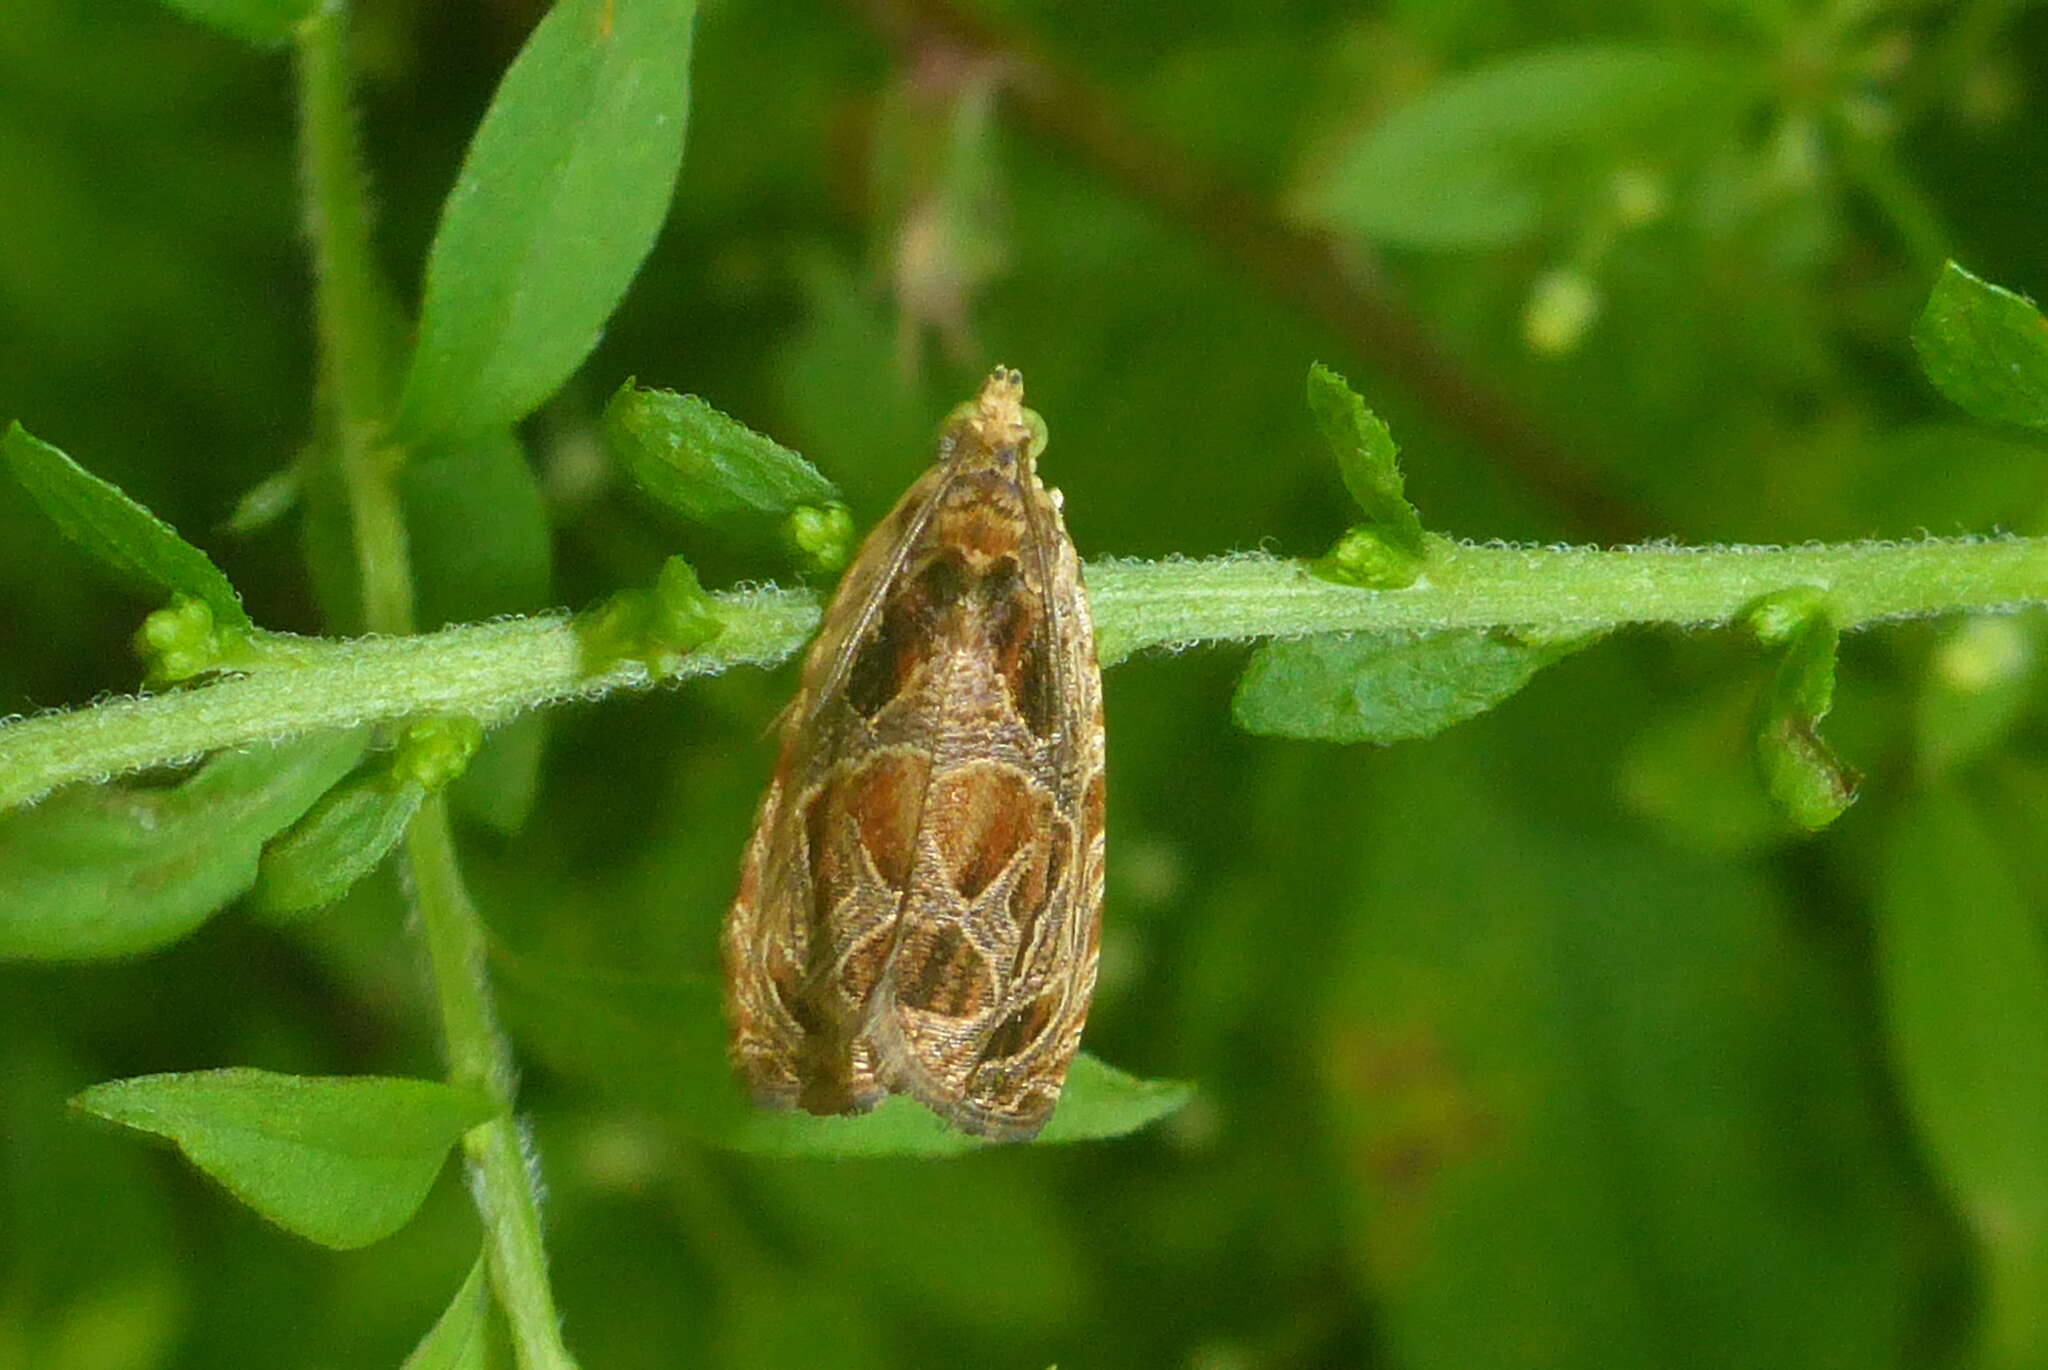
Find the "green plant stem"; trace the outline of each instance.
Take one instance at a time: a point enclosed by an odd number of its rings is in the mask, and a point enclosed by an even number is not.
[[[1547,548],[1459,545],[1433,539],[1423,579],[1402,591],[1359,590],[1320,581],[1297,562],[1252,555],[1203,561],[1097,562],[1086,569],[1105,662],[1147,647],[1325,632],[1509,628],[1567,636],[1633,624],[1728,625],[1763,594],[1805,584],[1825,589],[1832,614],[1846,630],[1885,620],[1964,612],[1999,612],[2048,602],[2048,538],[1998,538],[1775,548]],[[562,615],[515,619],[404,638],[289,639],[288,663],[208,686],[38,716],[0,728],[0,810],[33,798],[54,786],[176,761],[227,746],[427,713],[465,714],[493,724],[534,706],[778,661],[798,648],[817,624],[818,604],[810,594],[768,589],[712,596],[725,629],[707,645],[656,670],[636,661],[586,670],[574,626]]]
[[[406,453],[388,440],[395,313],[376,268],[359,140],[350,97],[345,8],[330,5],[304,23],[298,41],[301,165],[315,268],[322,401],[350,517],[366,628],[388,646],[413,641],[414,598],[409,549],[395,477]],[[498,1114],[464,1137],[496,1297],[504,1310],[521,1370],[571,1370],[574,1363],[563,1344],[547,1275],[537,1193],[523,1155],[514,1115],[515,1073],[508,1044],[493,1022],[482,920],[463,883],[444,802],[438,794],[425,800],[406,833],[405,850],[413,898],[427,943],[452,1083],[486,1091]]]
[[[466,1134],[463,1147],[476,1178],[475,1196],[486,1233],[493,1283],[510,1324],[522,1367],[538,1370],[574,1365],[562,1344],[546,1268],[537,1196],[531,1184],[513,1112],[515,1081],[511,1059],[493,1017],[487,974],[487,948],[481,920],[462,880],[444,800],[438,795],[427,798],[407,832],[407,855],[415,902],[421,913],[446,1041],[451,1083],[484,1091],[498,1107],[497,1116]]]
[[[394,479],[402,454],[384,441],[392,390],[390,355],[396,317],[376,265],[359,136],[352,106],[346,43],[347,8],[328,5],[304,22],[297,42],[300,172],[315,274],[314,298],[322,410],[349,509],[366,626],[371,632],[404,633],[413,627],[413,591],[403,517]]]

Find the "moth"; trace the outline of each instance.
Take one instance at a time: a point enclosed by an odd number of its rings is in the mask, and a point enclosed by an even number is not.
[[[908,1094],[966,1133],[1004,1141],[1032,1138],[1051,1114],[1076,1051],[1096,982],[1104,854],[1104,733],[1099,670],[1080,563],[1064,525],[1061,500],[1035,474],[1044,427],[1023,405],[1020,373],[1001,367],[942,426],[935,462],[869,535],[844,575],[805,662],[721,939],[731,1064],[759,1105],[822,1114],[866,1113],[890,1094]]]

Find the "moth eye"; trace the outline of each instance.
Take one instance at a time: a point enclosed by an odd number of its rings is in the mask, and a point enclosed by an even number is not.
[[[1003,1060],[1018,1055],[1041,1037],[1052,1018],[1055,1007],[1055,995],[1043,994],[1009,1016],[992,1033],[983,1051],[983,1059],[989,1061]]]

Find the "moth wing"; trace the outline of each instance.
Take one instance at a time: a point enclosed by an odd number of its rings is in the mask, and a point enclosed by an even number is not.
[[[780,751],[776,772],[763,798],[743,861],[739,888],[724,924],[721,941],[731,1061],[756,1101],[764,1106],[832,1112],[866,1110],[882,1098],[864,1042],[851,1040],[843,1024],[865,1010],[838,995],[830,949],[812,942],[825,925],[815,881],[822,864],[812,849],[825,825],[809,821],[813,807],[833,812],[832,777],[873,747],[874,738],[844,700],[841,685],[858,646],[871,634],[888,587],[921,540],[946,473],[936,467],[911,487],[869,535],[843,575],[806,656],[799,693],[780,716]]]
[[[869,1029],[878,1076],[888,1088],[910,1094],[964,1131],[997,1140],[1025,1140],[1037,1134],[1052,1113],[1079,1040],[1096,981],[1103,860],[1103,758],[1100,676],[1078,559],[1052,499],[1034,487],[1024,493],[1031,534],[1024,543],[1038,608],[1032,633],[1000,675],[1015,707],[1018,735],[1030,744],[1028,765],[1009,759],[970,761],[934,774],[927,810],[946,817],[920,851],[893,952],[875,992]],[[927,890],[944,890],[949,899],[921,899]]]

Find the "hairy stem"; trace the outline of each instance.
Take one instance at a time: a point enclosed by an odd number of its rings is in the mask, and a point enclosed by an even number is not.
[[[350,99],[344,8],[328,7],[305,23],[298,42],[302,168],[315,267],[322,407],[350,516],[365,626],[387,647],[407,643],[414,624],[414,591],[403,514],[395,480],[405,454],[387,440],[395,314],[375,265],[358,134]],[[494,1290],[505,1313],[521,1370],[571,1370],[547,1276],[537,1192],[520,1144],[514,1113],[515,1071],[508,1044],[495,1024],[485,963],[485,934],[480,915],[464,886],[443,799],[438,794],[425,800],[406,834],[405,852],[412,896],[427,944],[452,1083],[485,1092],[497,1106],[497,1115],[464,1138],[476,1204],[484,1227]],[[400,716],[365,712],[364,721]]]
[[[1999,612],[2048,602],[2048,538],[1998,538],[1773,548],[1536,548],[1433,543],[1422,581],[1398,592],[1351,589],[1315,579],[1297,562],[1253,555],[1201,561],[1097,562],[1086,570],[1105,662],[1151,646],[1331,632],[1502,628],[1565,635],[1635,624],[1726,625],[1761,595],[1797,585],[1825,589],[1834,618],[1846,629],[1886,620],[1962,612]],[[492,724],[531,707],[779,660],[798,648],[816,625],[818,604],[809,594],[770,589],[712,596],[725,629],[700,650],[656,669],[634,662],[589,669],[569,619],[547,616],[457,627],[416,637],[294,641],[285,663],[210,686],[25,719],[0,730],[0,809],[23,802],[53,787],[191,757],[219,747],[425,713],[467,714]]]

